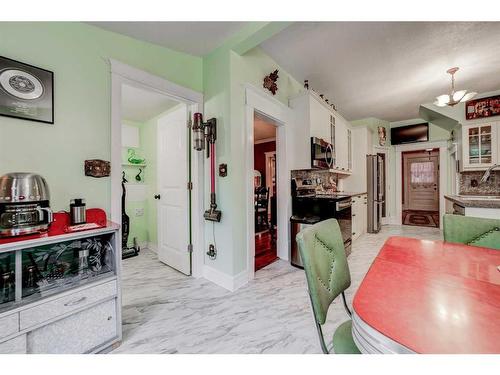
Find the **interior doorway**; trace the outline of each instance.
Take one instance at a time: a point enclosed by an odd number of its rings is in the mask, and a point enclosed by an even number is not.
[[[253,149],[254,163],[254,200],[255,214],[254,218],[255,240],[255,271],[259,270],[277,260],[277,191],[277,158],[276,143],[277,125],[273,120],[262,114],[254,112],[254,145]]]
[[[131,218],[130,229],[133,237],[142,237],[138,233],[143,232],[141,245],[157,254],[149,254],[186,275],[203,276],[204,223],[203,216],[204,156],[191,148],[189,118],[202,107],[203,98],[201,94],[117,61],[111,60],[112,83],[111,100],[112,125],[111,142],[111,220],[121,224],[123,216],[123,202],[125,202],[125,213]],[[131,128],[136,140],[129,144],[125,139]],[[134,200],[133,205],[120,198],[125,185],[128,200]],[[141,218],[143,224],[131,222]]]
[[[439,149],[434,148],[422,150],[403,152],[402,155],[402,221],[403,225],[408,225],[434,227],[439,227],[439,208],[440,202],[439,198],[440,190],[439,182],[440,180]]]
[[[169,266],[187,275],[191,275],[191,254],[186,249],[191,244],[190,211],[189,203],[191,191],[186,187],[191,178],[189,172],[191,163],[189,145],[188,109],[186,104],[171,97],[146,88],[123,83],[122,88],[122,185],[123,189],[122,206],[122,254],[128,258],[140,254],[140,248],[155,252],[159,260]]]

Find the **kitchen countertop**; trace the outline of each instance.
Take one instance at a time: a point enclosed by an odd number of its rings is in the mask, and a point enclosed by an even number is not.
[[[352,197],[367,194],[366,192],[356,192],[358,193],[350,192],[335,192],[337,193],[333,193],[325,194],[327,193],[319,194],[312,194],[299,196],[297,197],[305,198],[309,198],[328,199],[333,199],[337,198],[340,199]]]
[[[456,195],[444,195],[445,198],[464,207],[490,208],[495,208],[500,209],[500,198],[494,196],[488,197],[490,196],[472,196],[460,195],[462,196]]]

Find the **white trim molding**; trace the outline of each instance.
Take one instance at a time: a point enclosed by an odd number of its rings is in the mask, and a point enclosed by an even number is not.
[[[245,84],[245,102],[246,106],[245,131],[246,148],[245,155],[246,216],[247,220],[246,236],[247,268],[247,279],[253,279],[255,274],[255,234],[254,221],[255,217],[254,208],[254,114],[258,112],[273,120],[277,128],[276,137],[277,213],[277,256],[284,260],[289,260],[289,224],[288,219],[291,213],[290,170],[288,156],[293,154],[292,145],[291,111],[289,107],[259,88],[250,84]]]
[[[443,221],[440,217],[446,212],[444,195],[448,194],[447,188],[448,188],[447,180],[448,176],[448,141],[442,140],[444,141],[436,141],[417,143],[397,145],[395,147],[396,184],[396,219],[398,225],[402,225],[402,184],[400,183],[402,180],[402,153],[408,151],[416,151],[434,148],[439,148],[439,201],[440,229],[442,229]]]
[[[259,140],[255,141],[254,144],[261,144],[270,142],[275,141],[276,141],[276,137],[272,137],[270,138],[266,138]]]
[[[212,267],[205,265],[203,272],[203,277],[208,280],[232,292],[238,289],[247,284],[249,280],[249,276],[247,270],[245,270],[234,276],[231,276]]]
[[[122,111],[121,107],[122,97],[122,88],[123,84],[154,91],[186,104],[191,112],[203,112],[203,94],[179,85],[157,76],[113,59],[109,59],[111,70],[111,216],[111,220],[117,223],[121,223],[121,179],[122,143],[121,139]],[[192,261],[192,276],[201,277],[203,273],[204,259],[204,232],[205,222],[203,218],[204,196],[204,158],[202,153],[192,151],[192,180],[193,184],[191,213],[192,221],[192,242],[193,246]]]

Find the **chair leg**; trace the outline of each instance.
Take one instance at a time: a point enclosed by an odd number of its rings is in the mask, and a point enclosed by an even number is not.
[[[345,294],[343,291],[342,294],[341,292],[344,308],[349,316],[350,318],[352,315],[352,314],[347,304]]]

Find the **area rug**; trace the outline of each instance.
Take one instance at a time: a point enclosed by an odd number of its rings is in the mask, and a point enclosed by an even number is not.
[[[431,227],[439,227],[439,213],[435,211],[427,211],[407,210],[403,210],[403,219],[402,221],[404,225],[420,226]]]

